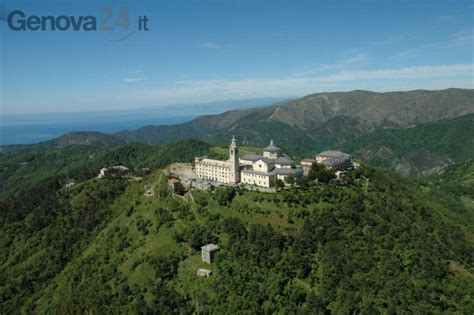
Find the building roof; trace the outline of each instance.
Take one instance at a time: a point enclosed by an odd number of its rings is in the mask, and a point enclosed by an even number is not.
[[[331,157],[329,158],[345,157],[349,157],[351,156],[343,152],[339,151],[331,150],[326,150],[328,151],[324,151],[318,154],[318,156]]]
[[[248,170],[242,170],[241,173],[255,174],[258,175],[269,176],[273,175],[273,172],[272,171],[268,172],[257,171],[250,169],[246,169]]]
[[[285,156],[281,156],[279,157],[275,160],[275,164],[285,165],[289,165],[293,164],[293,160],[292,160]]]
[[[216,250],[219,249],[219,246],[215,244],[212,244],[212,243],[201,247],[201,249],[207,251],[211,252]]]
[[[343,157],[331,158],[319,162],[329,167],[332,167],[340,165],[345,163],[350,159],[351,158],[348,156]]]
[[[281,149],[278,147],[274,145],[273,140],[271,140],[270,145],[263,149],[263,151],[268,152],[281,152]]]
[[[315,161],[316,160],[310,159],[302,159],[301,162],[314,163]]]
[[[262,158],[264,156],[257,154],[245,154],[242,158],[242,160],[246,160],[254,162]]]
[[[229,168],[230,167],[230,163],[227,161],[223,161],[219,160],[211,159],[205,157],[201,157],[196,160],[195,163],[205,164],[215,166],[221,167],[225,167]]]
[[[277,175],[291,175],[289,174],[298,175],[303,174],[303,170],[300,168],[278,168],[273,170]]]
[[[254,162],[260,161],[258,160],[262,161],[268,165],[273,165],[275,163],[275,159],[273,159],[265,157],[262,157],[260,158]]]

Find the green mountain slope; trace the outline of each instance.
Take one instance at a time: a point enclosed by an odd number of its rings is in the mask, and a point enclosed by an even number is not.
[[[43,145],[48,146],[61,148],[70,145],[92,145],[104,147],[116,147],[125,144],[124,140],[109,134],[105,134],[100,132],[71,132],[52,140],[43,142]]]
[[[2,312],[67,313],[282,313],[382,313],[424,312],[473,313],[473,271],[473,228],[445,215],[450,211],[445,200],[436,200],[426,191],[415,189],[419,184],[387,172],[365,166],[353,172],[346,182],[325,184],[302,181],[299,187],[273,194],[233,190],[222,188],[212,192],[195,191],[182,197],[170,195],[166,188],[167,173],[157,169],[140,181],[129,181],[119,177],[85,179],[68,190],[53,179],[41,181],[21,193],[12,194],[0,204],[2,214],[21,210],[21,215],[2,216],[0,239],[0,291]],[[168,157],[186,150],[178,143],[161,149],[137,144],[106,152],[103,156],[112,164],[127,163],[141,167],[153,160],[155,165],[181,160],[180,156]],[[199,247],[212,241],[221,247],[212,265],[201,263]],[[196,268],[210,268],[214,274],[207,279],[196,276]],[[144,196],[144,186],[153,188],[154,197]],[[458,177],[447,172],[446,178]],[[370,179],[366,190],[366,178]]]
[[[428,199],[443,203],[445,207],[448,211],[444,211],[444,216],[452,222],[459,222],[464,230],[472,237],[474,228],[474,160],[470,159],[460,163],[449,166],[440,175],[428,177],[422,177],[417,179],[418,184],[418,189],[422,190],[427,195]]]
[[[463,162],[448,168],[440,175],[436,179],[436,183],[438,187],[442,187],[452,193],[460,197],[469,197],[474,200],[474,159],[470,159]]]
[[[193,161],[196,153],[212,156],[214,153],[210,149],[210,145],[198,140],[183,140],[161,147],[147,145],[140,143],[132,143],[116,148],[107,148],[102,146],[86,145],[71,145],[60,148],[45,146],[43,144],[27,146],[8,147],[0,157],[0,200],[5,199],[17,193],[31,189],[46,181],[59,181],[63,186],[68,178],[78,181],[89,179],[96,176],[101,168],[119,165],[134,168],[148,167],[152,168],[163,167],[175,161],[189,162]]]
[[[474,115],[467,115],[458,118],[420,125],[412,128],[402,129],[391,129],[377,130],[369,134],[361,136],[354,140],[341,144],[342,148],[369,163],[375,165],[387,168],[391,168],[404,175],[423,174],[427,175],[439,172],[444,167],[450,164],[463,161],[474,156],[474,119]]]
[[[220,134],[236,133],[244,143],[256,145],[266,144],[272,138],[284,137],[279,126],[285,126],[285,131],[289,129],[299,133],[300,137],[307,137],[311,139],[317,139],[324,135],[327,129],[321,127],[330,120],[340,117],[347,117],[357,124],[357,129],[364,132],[370,131],[376,128],[405,128],[419,124],[466,115],[474,112],[474,90],[456,89],[449,89],[437,91],[430,91],[420,90],[405,92],[396,92],[378,93],[366,91],[360,91],[325,93],[312,94],[301,98],[284,103],[262,108],[229,111],[219,115],[203,116],[186,123],[170,126],[149,126],[133,131],[120,132],[118,135],[132,141],[140,141],[152,144],[161,144],[177,139],[195,137],[206,140]]]

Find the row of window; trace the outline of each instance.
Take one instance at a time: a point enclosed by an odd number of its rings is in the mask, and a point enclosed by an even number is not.
[[[206,165],[196,164],[196,170],[199,169],[203,168],[207,169],[218,170],[222,171],[229,170],[229,167],[222,167],[211,165]]]
[[[229,182],[230,180],[230,179],[226,177],[226,178],[219,177],[221,178],[210,176],[200,176],[200,178],[208,180],[223,182]]]
[[[258,180],[253,180],[246,178],[244,178],[243,181],[245,183],[255,185],[262,186],[266,187],[267,185],[268,184],[264,181],[259,180],[257,181]]]
[[[264,178],[268,176],[264,175],[263,175],[251,173],[245,173],[245,176],[256,177],[260,178]]]

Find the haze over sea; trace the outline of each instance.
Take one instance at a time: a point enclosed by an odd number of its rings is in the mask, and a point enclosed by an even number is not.
[[[275,98],[257,98],[259,99],[230,100],[191,105],[187,104],[171,106],[164,106],[157,108],[144,108],[133,110],[101,111],[93,112],[69,112],[47,113],[15,114],[2,115],[0,119],[0,145],[21,144],[30,144],[52,139],[73,131],[98,131],[108,133],[136,129],[148,125],[168,125],[180,123],[190,120],[198,116],[208,114],[217,114],[235,108],[247,108],[267,105],[282,100]]]

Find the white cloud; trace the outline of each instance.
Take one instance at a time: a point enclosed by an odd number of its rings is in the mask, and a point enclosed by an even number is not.
[[[345,53],[346,57],[333,64],[321,64],[314,67],[305,67],[303,71],[299,72],[293,74],[293,76],[306,76],[319,73],[326,72],[330,70],[342,69],[347,65],[351,64],[355,64],[367,61],[369,60],[369,56],[367,53],[361,52],[360,53],[358,48],[357,50],[353,50]]]
[[[455,33],[451,35],[450,39],[447,40],[423,45],[422,48],[433,49],[448,49],[460,47],[473,47],[474,39],[474,29],[466,29],[468,30],[463,30]]]
[[[450,77],[464,75],[473,75],[474,71],[474,64],[455,64],[453,65],[423,66],[409,67],[394,69],[363,70],[346,71],[320,78],[322,82],[334,82],[360,80],[385,79],[400,79],[423,78]]]
[[[290,76],[282,78],[249,78],[234,80],[185,80],[177,81],[171,86],[151,90],[141,91],[138,96],[144,99],[159,102],[170,102],[209,101],[232,98],[242,98],[276,96],[301,95],[320,91],[356,89],[366,89],[374,86],[386,90],[396,90],[411,84],[413,89],[420,88],[430,88],[429,84],[435,84],[434,88],[440,88],[439,81],[448,82],[455,82],[464,87],[472,86],[473,82],[474,64],[454,64],[450,65],[417,66],[413,67],[341,71],[327,75]],[[422,84],[419,87],[413,84]]]
[[[472,50],[473,45],[474,41],[474,29],[465,29],[452,34],[447,40],[423,44],[419,46],[409,49],[394,54],[389,58],[394,59],[409,58],[423,55],[426,51],[441,50],[459,48],[467,48]]]
[[[314,74],[321,73],[332,70],[339,69],[343,68],[345,66],[341,63],[337,63],[333,64],[321,64],[317,66],[313,67],[306,67],[300,72],[294,73],[293,76],[306,76]]]
[[[145,80],[145,78],[124,78],[123,77],[122,82],[129,83],[134,83],[141,82]]]
[[[223,45],[221,45],[215,42],[209,41],[207,42],[202,43],[199,45],[201,48],[212,49],[222,49],[223,47]]]
[[[143,70],[127,70],[125,71],[122,72],[126,74],[130,74],[134,75],[143,73]]]
[[[387,38],[379,40],[369,42],[368,45],[373,47],[375,46],[379,46],[390,45],[398,43],[403,40],[406,39],[405,35],[401,34],[400,35],[387,37]]]
[[[459,17],[459,15],[447,15],[443,16],[440,16],[439,19],[441,21],[450,21],[455,19]]]
[[[342,60],[341,63],[346,64],[358,63],[360,62],[367,61],[369,56],[367,53],[358,53],[356,54],[348,57]]]

